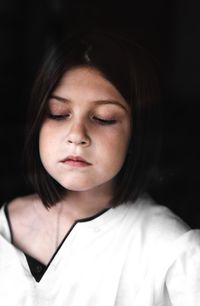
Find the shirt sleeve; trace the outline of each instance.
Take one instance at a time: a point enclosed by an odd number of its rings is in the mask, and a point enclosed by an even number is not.
[[[181,250],[178,256],[172,264],[168,270],[166,281],[166,287],[170,301],[173,306],[181,306],[185,305],[190,306],[200,306],[200,230],[193,230],[186,234],[180,243],[178,241],[177,244],[181,249]]]

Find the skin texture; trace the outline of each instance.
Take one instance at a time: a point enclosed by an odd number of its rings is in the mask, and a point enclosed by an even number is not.
[[[81,67],[69,71],[64,75],[49,101],[49,110],[46,118],[41,128],[39,140],[40,155],[42,163],[49,174],[64,187],[69,190],[79,192],[95,192],[97,195],[99,189],[101,193],[112,194],[112,185],[113,179],[122,167],[125,158],[130,135],[130,117],[128,105],[117,89],[96,70],[91,68],[85,68]],[[81,157],[89,163],[89,166],[68,165],[70,164],[61,162],[70,155]],[[111,120],[108,125],[104,120]]]
[[[76,220],[92,216],[108,207],[112,194],[114,178],[121,168],[125,159],[130,136],[130,112],[128,104],[114,86],[108,81],[95,69],[82,67],[68,71],[63,77],[49,100],[49,105],[47,114],[42,125],[39,137],[39,147],[41,160],[47,172],[67,190],[65,198],[50,209],[46,209],[41,200],[36,194],[15,199],[9,204],[9,213],[13,232],[14,244],[21,250],[43,263],[47,264],[61,242]],[[62,162],[69,156],[78,156],[84,159],[88,163],[72,162]]]

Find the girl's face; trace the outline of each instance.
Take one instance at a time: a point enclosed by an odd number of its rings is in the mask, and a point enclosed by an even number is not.
[[[53,92],[48,102],[48,112],[40,130],[39,141],[40,158],[44,167],[49,174],[66,189],[74,191],[88,191],[99,187],[112,188],[113,179],[117,174],[121,168],[125,159],[130,136],[130,111],[128,105],[117,89],[96,70],[93,68],[82,67],[72,69],[65,73],[59,84]]]

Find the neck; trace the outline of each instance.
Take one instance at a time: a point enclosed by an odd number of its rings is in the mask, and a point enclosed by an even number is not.
[[[74,216],[75,219],[84,218],[89,217],[105,209],[110,207],[109,203],[111,199],[112,191],[111,193],[112,188],[110,187],[99,187],[94,190],[84,191],[68,191],[66,196],[64,200],[62,201],[63,211]]]

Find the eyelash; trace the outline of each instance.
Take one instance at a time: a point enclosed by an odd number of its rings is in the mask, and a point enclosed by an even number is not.
[[[116,120],[114,119],[104,119],[96,117],[93,117],[93,119],[97,122],[99,123],[97,124],[104,125],[112,125],[116,123]]]
[[[95,116],[91,118],[98,124],[103,125],[112,125],[116,123],[118,121],[114,119],[105,119],[99,118]],[[48,114],[48,117],[53,120],[61,121],[64,120],[70,116],[68,115],[60,115]]]
[[[58,115],[48,114],[48,118],[49,118],[53,120],[58,120],[59,121],[64,120],[69,116],[67,115]]]

